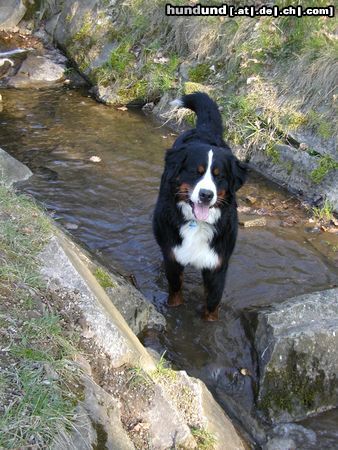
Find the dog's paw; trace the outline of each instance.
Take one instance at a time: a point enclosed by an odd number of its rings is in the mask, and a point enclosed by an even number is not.
[[[214,321],[218,321],[219,319],[219,307],[217,307],[214,311],[210,312],[206,307],[204,310],[202,316],[203,320],[211,322]]]
[[[170,307],[176,307],[181,305],[184,303],[183,296],[181,292],[176,292],[178,293],[170,294],[169,294],[167,302],[167,305]]]

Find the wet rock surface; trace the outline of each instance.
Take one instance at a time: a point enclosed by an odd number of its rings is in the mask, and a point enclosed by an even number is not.
[[[160,329],[165,327],[166,322],[164,316],[157,311],[155,307],[140,294],[133,286],[123,283],[107,290],[108,295],[111,299],[113,303],[122,315],[130,327],[136,335],[140,334],[145,328],[156,328]]]
[[[276,423],[301,419],[309,415],[337,407],[338,403],[338,361],[337,357],[338,339],[338,288],[295,297],[271,309],[259,312],[257,318],[257,328],[255,334],[255,345],[258,356],[260,379],[258,402],[260,408],[272,423]]]

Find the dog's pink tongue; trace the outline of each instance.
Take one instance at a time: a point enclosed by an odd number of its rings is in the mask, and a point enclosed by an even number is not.
[[[194,213],[197,220],[205,221],[208,219],[209,211],[209,207],[210,206],[204,205],[201,203],[194,203]]]

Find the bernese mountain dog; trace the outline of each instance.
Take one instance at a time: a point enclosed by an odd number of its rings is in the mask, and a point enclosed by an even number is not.
[[[229,260],[235,245],[238,226],[236,192],[244,183],[246,176],[246,168],[232,153],[231,149],[223,140],[223,127],[220,112],[215,102],[206,93],[196,92],[173,102],[175,106],[188,108],[197,114],[196,128],[186,131],[178,137],[172,148],[167,151],[165,158],[165,166],[161,181],[159,194],[153,218],[153,229],[156,240],[161,248],[164,260],[165,271],[169,287],[168,306],[177,306],[183,303],[182,288],[184,267],[189,264],[202,271],[206,300],[206,304],[203,315],[204,319],[210,321],[217,320],[220,301],[222,297]]]

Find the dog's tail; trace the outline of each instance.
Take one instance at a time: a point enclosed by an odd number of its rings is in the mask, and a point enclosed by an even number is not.
[[[222,139],[223,133],[223,127],[221,115],[217,105],[206,93],[196,92],[196,93],[185,95],[178,99],[171,102],[172,106],[188,108],[195,112],[197,116],[196,128],[198,133],[202,135],[210,135]]]

